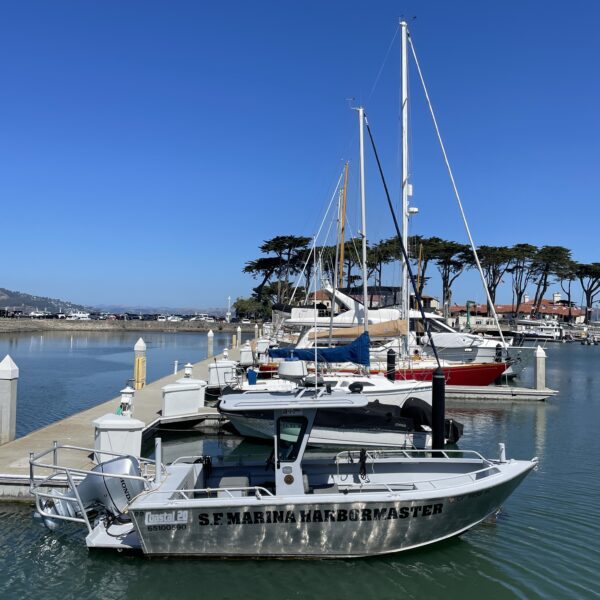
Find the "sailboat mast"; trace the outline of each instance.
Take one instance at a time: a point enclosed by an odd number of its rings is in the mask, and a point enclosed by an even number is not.
[[[364,107],[358,107],[359,125],[359,149],[360,153],[359,164],[360,192],[361,198],[361,218],[362,256],[363,290],[363,307],[364,331],[368,334],[368,301],[367,278],[367,248],[366,225],[366,206],[365,187],[364,164]]]
[[[402,203],[402,232],[403,242],[408,255],[408,199],[410,191],[408,161],[408,42],[408,29],[406,21],[400,21],[401,33],[401,95],[402,171],[401,199]],[[406,355],[409,354],[410,308],[410,297],[408,268],[403,257],[402,284],[402,300],[401,305],[406,325],[407,334],[404,341]]]
[[[329,332],[329,347],[332,347],[332,340],[333,322],[336,305],[336,295],[339,283],[338,274],[340,255],[340,248],[342,243],[340,240],[340,234],[342,225],[341,222],[342,217],[341,213],[342,209],[344,191],[340,188],[338,196],[337,237],[334,271],[333,292],[331,302]]]
[[[345,242],[345,227],[346,205],[348,177],[349,165],[346,161],[345,167],[344,182],[342,200],[340,228],[338,244],[339,242],[339,270],[338,281],[340,286],[343,287],[344,260]]]

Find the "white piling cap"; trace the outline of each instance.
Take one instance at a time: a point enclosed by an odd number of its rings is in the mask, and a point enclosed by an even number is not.
[[[535,357],[538,358],[543,358],[547,357],[547,355],[541,346],[538,345],[535,352]]]
[[[134,351],[139,352],[145,352],[147,348],[146,344],[143,339],[143,338],[140,337],[136,343],[134,347]]]
[[[208,335],[207,333],[208,337],[214,337],[214,334],[212,330],[213,329],[209,330]]]
[[[0,363],[0,380],[11,380],[19,378],[19,369],[10,356],[11,355],[6,355],[4,359]]]

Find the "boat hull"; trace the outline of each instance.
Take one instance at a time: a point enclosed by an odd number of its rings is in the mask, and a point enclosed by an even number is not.
[[[323,445],[330,446],[383,447],[388,446],[413,448],[431,448],[431,434],[424,432],[406,432],[381,429],[377,430],[365,429],[333,428],[314,425],[309,438],[309,444],[318,446]],[[249,413],[232,413],[225,413],[235,428],[241,436],[259,439],[272,440],[274,433],[273,421],[270,415],[254,416]]]
[[[455,366],[446,366],[442,367],[447,385],[486,386],[492,383],[501,376],[506,369],[506,363],[482,363],[480,364],[463,364]],[[420,381],[431,381],[433,375],[434,369],[429,367],[425,368],[420,368],[416,365],[406,368],[396,369],[395,380],[414,379]]]
[[[177,509],[153,508],[141,510],[132,507],[131,513],[144,554],[152,556],[251,557],[270,558],[350,558],[394,553],[424,546],[461,534],[496,512],[532,467],[526,467],[512,478],[498,484],[485,487],[475,484],[466,487],[471,490],[459,495],[443,496],[443,492],[412,500],[390,499],[390,493],[353,494],[348,500],[340,501],[340,496],[316,496],[311,499],[289,498],[280,502],[263,496],[261,501],[222,503],[218,506],[194,506],[193,500],[187,505],[177,502]]]

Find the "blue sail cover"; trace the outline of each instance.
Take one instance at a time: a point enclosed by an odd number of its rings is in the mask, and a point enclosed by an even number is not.
[[[370,365],[369,350],[370,341],[368,333],[364,333],[347,345],[330,348],[317,348],[316,353],[317,362],[325,362],[329,363],[342,362],[350,362],[368,366]],[[279,349],[271,348],[268,355],[273,358],[294,358],[306,361],[315,361],[315,348],[309,349],[283,348]]]

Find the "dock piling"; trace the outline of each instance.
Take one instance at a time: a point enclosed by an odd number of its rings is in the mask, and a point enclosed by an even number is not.
[[[388,380],[393,381],[395,380],[396,362],[396,352],[390,348],[387,352],[387,363],[386,376]]]
[[[544,390],[546,387],[545,364],[546,359],[547,355],[541,346],[538,345],[535,352],[534,377],[536,390]]]
[[[19,374],[19,369],[10,356],[6,355],[4,359],[0,362],[0,445],[11,441],[15,439],[16,425],[17,385]]]
[[[140,390],[146,385],[146,353],[147,347],[143,339],[140,336],[134,347],[134,390]]]
[[[207,338],[207,345],[208,343],[207,351],[207,355],[208,357],[212,357],[214,353],[214,334],[212,330],[212,329],[208,331]]]
[[[437,450],[443,450],[445,445],[445,377],[442,369],[439,366],[434,372],[432,379],[432,449]]]
[[[178,371],[179,360],[175,360],[174,363],[174,369],[173,374],[176,375]]]
[[[237,328],[237,346],[235,347],[240,347],[241,345],[242,334],[241,330],[241,326],[238,325]]]

